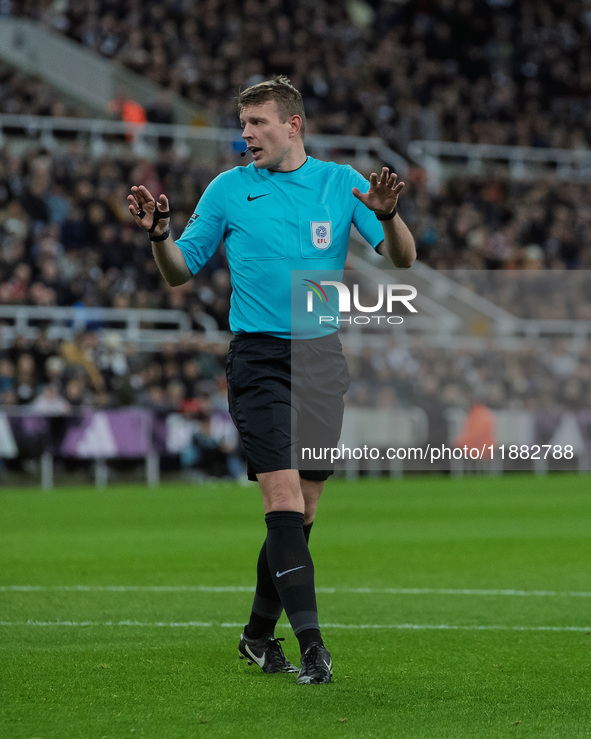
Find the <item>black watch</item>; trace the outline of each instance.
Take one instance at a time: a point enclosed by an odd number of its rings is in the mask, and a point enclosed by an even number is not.
[[[397,206],[395,206],[392,212],[384,215],[376,214],[376,218],[380,221],[385,221],[393,219],[397,213]]]

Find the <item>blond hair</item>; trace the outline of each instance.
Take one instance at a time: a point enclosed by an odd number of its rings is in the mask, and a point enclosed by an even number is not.
[[[306,119],[303,101],[300,92],[294,87],[286,76],[280,75],[271,80],[261,82],[247,88],[239,93],[237,100],[239,115],[244,108],[270,101],[275,101],[280,115],[280,119],[284,122],[292,115],[299,115],[302,121],[301,130],[302,138],[305,132]]]

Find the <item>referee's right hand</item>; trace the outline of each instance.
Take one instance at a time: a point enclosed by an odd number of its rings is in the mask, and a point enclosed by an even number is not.
[[[157,203],[152,195],[145,186],[131,186],[131,193],[127,198],[130,212],[138,226],[146,232],[149,232],[153,225],[156,208],[163,213],[169,211],[169,203],[167,198],[163,193],[160,196]],[[153,236],[160,236],[168,230],[170,218],[163,218],[158,220],[153,232]]]

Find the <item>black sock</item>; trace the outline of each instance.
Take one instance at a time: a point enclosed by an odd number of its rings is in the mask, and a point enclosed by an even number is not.
[[[304,514],[290,511],[269,512],[265,518],[268,530],[266,550],[269,568],[282,604],[290,621],[296,637],[301,633],[310,629],[319,631],[318,618],[314,585],[314,569],[303,528]]]
[[[265,539],[259,554],[257,565],[257,581],[255,595],[248,625],[245,629],[245,634],[251,638],[259,638],[264,634],[274,634],[274,629],[283,609],[279,595],[269,568],[267,554],[267,540]],[[303,526],[304,537],[308,543],[313,523],[312,522]]]
[[[305,651],[309,645],[315,642],[322,644],[324,644],[319,630],[315,629],[306,629],[297,635],[301,653]],[[313,522],[312,522],[303,526],[304,535],[308,544],[310,535]]]
[[[320,631],[317,629],[306,629],[297,635],[301,653],[303,654],[310,644],[314,643],[318,643],[324,645],[321,635]]]
[[[283,610],[279,596],[269,569],[266,550],[267,546],[266,538],[259,553],[257,564],[257,578],[256,587],[250,619],[245,631],[247,636],[253,638],[259,638],[266,633],[273,635],[276,623]]]

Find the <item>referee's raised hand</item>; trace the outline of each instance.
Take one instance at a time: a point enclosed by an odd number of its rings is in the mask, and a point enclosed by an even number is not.
[[[160,213],[168,213],[169,209],[169,203],[167,197],[163,194],[159,195],[158,203],[148,189],[144,186],[131,186],[131,193],[127,198],[130,212],[139,227],[146,232],[150,233],[157,237],[167,232],[169,228],[169,217],[159,218],[155,218],[156,210]]]
[[[373,211],[378,215],[385,215],[391,213],[397,205],[398,198],[405,185],[405,182],[397,182],[397,175],[394,173],[389,174],[389,167],[383,167],[379,178],[376,173],[372,173],[369,178],[370,186],[367,192],[363,193],[357,188],[352,188],[352,194],[357,198],[369,209]]]

